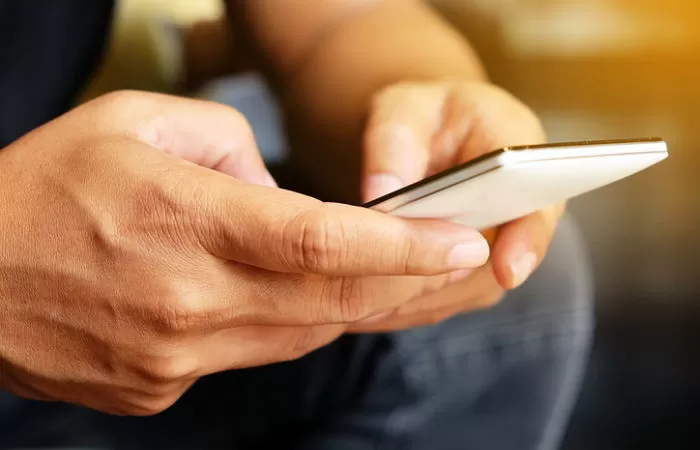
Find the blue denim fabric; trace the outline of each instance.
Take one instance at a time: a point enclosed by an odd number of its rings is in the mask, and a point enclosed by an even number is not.
[[[592,334],[592,284],[583,245],[571,219],[563,219],[544,263],[525,285],[509,293],[501,303],[488,310],[462,315],[437,325],[388,334],[347,336],[296,361],[214,375],[201,380],[172,408],[156,417],[138,418],[112,417],[74,406],[26,401],[0,391],[0,449],[52,448],[57,449],[255,449],[280,447],[307,450],[331,449],[346,450],[392,449],[439,450],[552,450],[558,447],[578,390]],[[256,135],[270,122],[252,114]],[[237,106],[235,91],[227,90],[227,103]],[[271,152],[280,152],[279,139],[267,137],[276,146]],[[249,101],[248,106],[256,109],[261,104]]]

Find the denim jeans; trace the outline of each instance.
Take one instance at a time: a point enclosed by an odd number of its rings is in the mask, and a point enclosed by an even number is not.
[[[113,417],[71,405],[27,401],[0,391],[0,449],[215,449],[250,449],[275,448],[362,450],[376,449],[455,450],[487,449],[510,450],[552,450],[558,447],[576,397],[587,357],[592,329],[592,285],[583,244],[571,218],[563,218],[544,263],[523,286],[507,294],[501,303],[487,310],[460,315],[439,324],[386,334],[349,335],[296,361],[243,370],[231,371],[203,378],[172,407],[158,416],[141,418]]]

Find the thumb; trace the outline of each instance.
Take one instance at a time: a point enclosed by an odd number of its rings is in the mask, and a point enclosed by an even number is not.
[[[408,86],[399,85],[380,92],[374,99],[365,135],[364,144],[362,183],[362,199],[366,202],[389,193],[424,178],[429,167],[431,145],[433,137],[440,127],[441,119],[442,99],[445,95],[443,87],[431,86],[417,88]]]
[[[489,247],[482,235],[474,230],[448,222],[433,220],[405,220],[360,207],[322,202],[293,192],[241,183],[229,178],[211,175],[198,185],[199,198],[193,200],[191,207],[197,214],[196,235],[205,249],[216,257],[272,271],[294,273],[311,273],[342,276],[368,275],[433,275],[481,266],[488,259]]]

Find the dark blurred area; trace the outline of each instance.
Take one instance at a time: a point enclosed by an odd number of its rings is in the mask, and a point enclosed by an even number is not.
[[[700,105],[700,1],[689,0],[432,0],[441,13],[471,40],[484,61],[492,80],[511,91],[534,109],[543,120],[551,141],[657,136],[667,140],[671,157],[654,168],[571,201],[569,211],[576,217],[587,239],[596,277],[598,325],[593,352],[577,409],[563,449],[664,449],[699,448],[696,427],[700,402],[700,360],[697,356],[697,344],[700,340],[700,273],[700,199],[699,155],[696,142]],[[217,1],[180,2],[123,0],[122,22],[131,21],[117,27],[117,34],[137,36],[153,45],[134,45],[134,38],[124,38],[115,50],[129,62],[106,71],[127,86],[154,90],[165,89],[172,80],[172,41],[167,33],[157,34],[162,22],[143,19],[165,10],[178,13],[166,19],[180,23],[190,20],[188,14],[211,19],[218,16]],[[259,143],[267,158],[272,160],[282,144],[273,139]],[[265,110],[258,117],[250,113],[251,123],[269,122],[275,113]],[[255,81],[245,79],[235,82],[246,88]],[[259,102],[252,98],[250,111],[259,111]],[[102,90],[115,80],[102,80]]]
[[[700,402],[700,358],[696,357],[700,334],[699,277],[700,257],[700,185],[697,134],[700,109],[700,3],[690,0],[669,2],[660,0],[611,1],[539,0],[465,2],[450,0],[435,0],[442,13],[471,39],[484,59],[492,79],[528,103],[541,117],[552,141],[563,140],[657,136],[667,139],[670,158],[653,169],[571,201],[570,210],[580,223],[588,242],[596,276],[598,328],[592,358],[579,404],[566,442],[565,449],[699,448],[696,427]]]

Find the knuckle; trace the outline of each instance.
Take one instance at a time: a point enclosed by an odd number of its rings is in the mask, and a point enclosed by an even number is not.
[[[166,300],[158,302],[151,313],[151,322],[158,332],[170,335],[178,335],[183,334],[200,329],[209,322],[210,316],[209,312],[204,308],[191,296],[181,295],[170,296]]]
[[[486,127],[486,123],[510,123],[517,124],[515,134],[520,136],[516,139],[520,142],[526,140],[534,144],[546,141],[546,133],[542,122],[534,110],[510,93],[496,85],[476,82],[461,84],[460,94],[466,98],[477,98],[490,99],[489,102],[478,101],[477,109],[482,120],[480,125]],[[505,143],[495,138],[499,136],[495,129],[488,132],[500,144],[496,146],[513,145],[518,145],[508,139]]]
[[[171,170],[168,177],[155,176],[147,180],[139,180],[138,188],[130,194],[129,202],[118,223],[123,224],[126,231],[133,234],[138,231],[138,238],[150,245],[167,245],[168,253],[181,258],[168,261],[168,266],[172,268],[174,262],[183,263],[188,267],[193,255],[192,249],[199,249],[197,214],[201,212],[204,207],[200,201],[192,200],[197,189],[198,181],[195,177],[190,183],[177,183],[178,177],[176,171]],[[166,287],[170,281],[165,279]],[[198,217],[201,222],[201,213]]]
[[[149,95],[147,93],[131,90],[118,90],[103,95],[95,100],[96,106],[107,111],[126,111],[134,107],[134,103],[141,102]]]
[[[296,223],[291,227],[295,231],[289,234],[290,243],[286,245],[289,249],[295,265],[305,271],[315,273],[329,271],[344,264],[348,253],[346,247],[346,231],[340,221],[334,221],[325,214],[322,208],[318,207],[301,214],[295,219]]]
[[[332,322],[348,323],[357,321],[369,316],[373,312],[367,299],[364,285],[359,278],[351,277],[337,277],[329,280],[326,285],[325,293],[322,297],[322,301],[326,304],[326,318]]]
[[[423,257],[424,253],[422,246],[417,237],[413,233],[408,233],[406,238],[400,240],[398,245],[394,248],[395,255],[394,260],[400,263],[401,274],[430,274],[430,269],[431,263],[430,259]]]
[[[156,392],[160,389],[164,390],[168,390],[172,384],[191,378],[196,371],[196,367],[192,358],[188,358],[181,356],[170,356],[166,357],[160,356],[158,357],[152,357],[145,360],[141,369],[141,375],[149,384],[153,386],[152,392]]]

